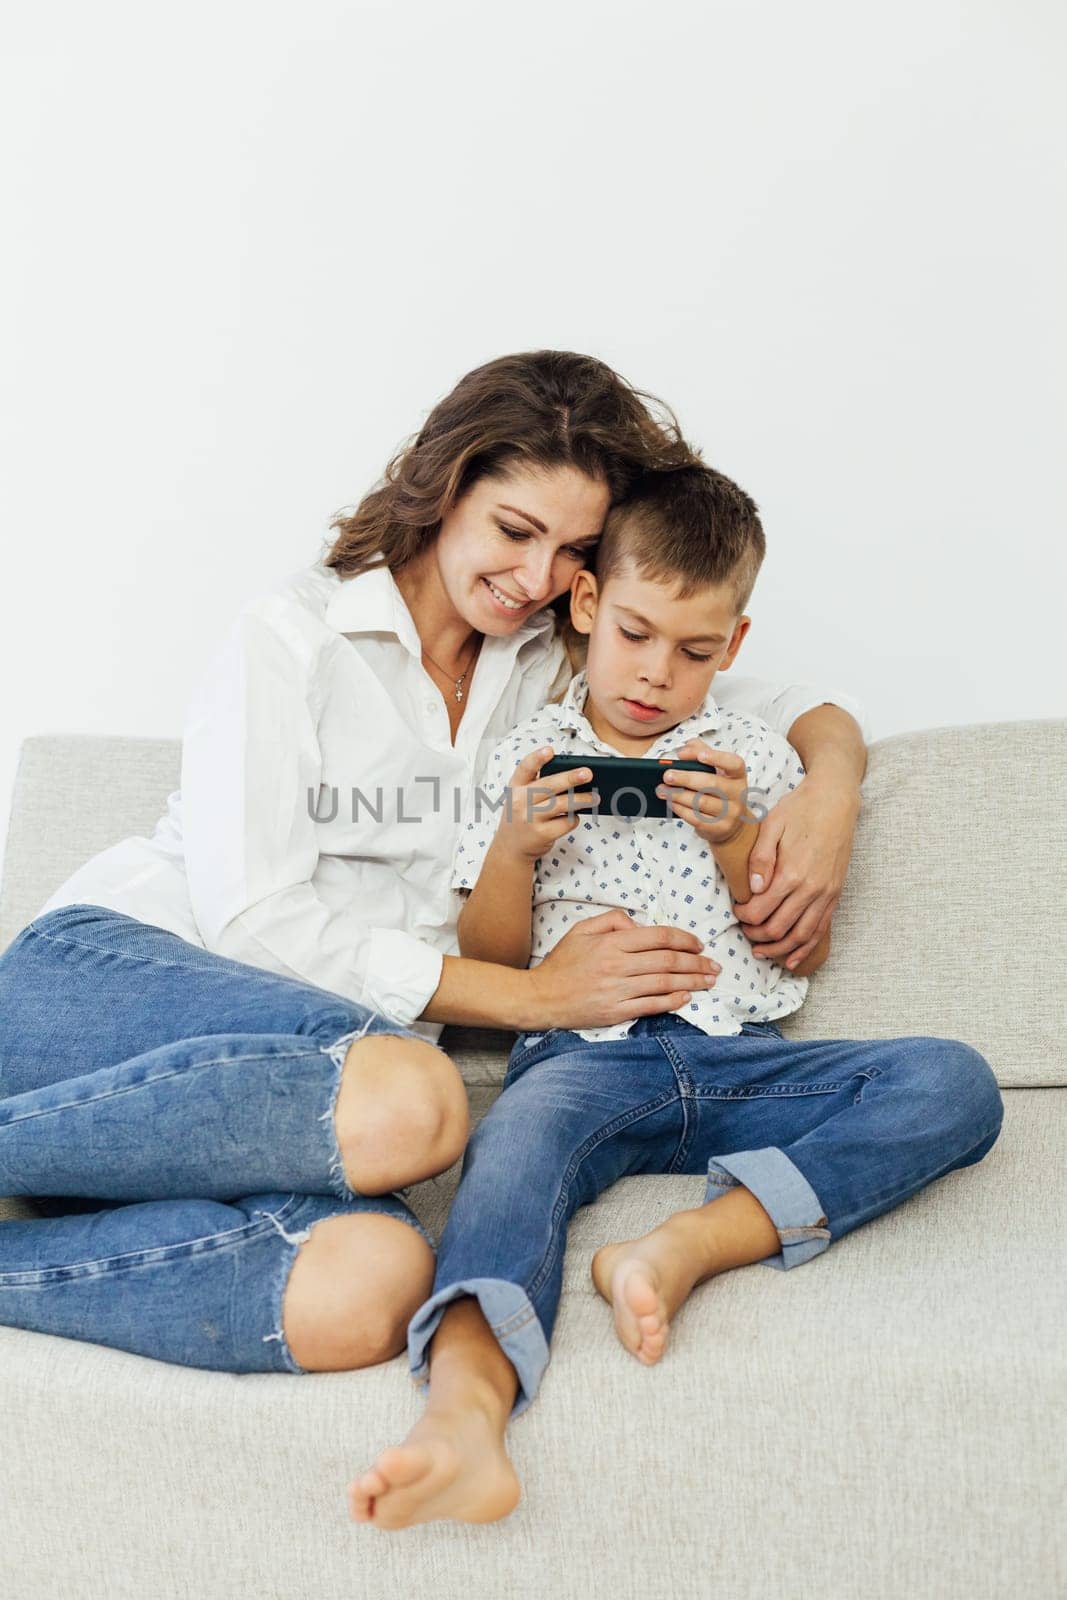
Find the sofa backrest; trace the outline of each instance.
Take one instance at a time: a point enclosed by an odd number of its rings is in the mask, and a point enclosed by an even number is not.
[[[832,952],[826,965],[812,980],[807,1002],[782,1031],[796,1037],[883,1037],[923,1034],[962,1039],[985,1054],[1003,1087],[1067,1084],[1067,823],[1061,798],[1067,791],[1067,720],[1051,719],[924,730],[888,738],[870,747],[863,807],[847,884],[834,919]]]
[[[872,744],[849,880],[834,920],[834,946],[827,966],[812,979],[807,1003],[782,1029],[795,1037],[881,1037],[920,1033],[964,1039],[986,1055],[1003,1087],[1067,1084],[1067,918],[1067,825],[1060,797],[1067,792],[1067,719],[923,730]],[[149,835],[180,780],[180,740],[39,735],[22,745],[14,791],[0,899],[0,950],[36,913],[55,888],[91,854],[130,834]],[[478,1032],[462,1030],[468,1045],[479,1042]],[[497,1060],[502,1036],[492,1035]]]
[[[180,785],[181,743],[179,739],[70,735],[28,737],[21,746],[14,785],[0,892],[0,951],[32,919],[52,892],[78,867],[98,851],[130,835],[150,836],[170,793]]]

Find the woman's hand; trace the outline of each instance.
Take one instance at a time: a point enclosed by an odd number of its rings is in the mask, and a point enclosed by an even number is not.
[[[706,773],[670,769],[669,762],[657,794],[669,801],[671,812],[689,823],[700,838],[710,846],[728,843],[740,830],[745,822],[754,820],[748,810],[750,794],[745,760],[735,752],[713,749],[700,740],[692,739],[672,755],[672,760],[699,760],[707,763],[710,770]]]
[[[602,1026],[678,1009],[697,991],[713,987],[722,966],[701,954],[702,942],[686,930],[660,925],[648,927],[634,923],[626,913],[617,909],[580,921],[556,944],[548,956],[526,975],[533,987],[538,1015],[528,1026],[565,1028]]]
[[[536,749],[518,763],[506,789],[497,830],[497,842],[510,856],[532,860],[539,858],[558,840],[577,826],[576,808],[581,805],[589,809],[600,797],[593,791],[574,793],[576,787],[592,778],[591,770],[579,764],[572,770],[542,779],[538,777],[541,768],[553,755],[552,746]]]
[[[795,790],[780,799],[763,821],[748,864],[753,897],[734,909],[757,956],[777,961],[792,971],[814,951],[823,935],[827,933],[845,881],[861,802],[858,789],[821,785],[809,774]]]

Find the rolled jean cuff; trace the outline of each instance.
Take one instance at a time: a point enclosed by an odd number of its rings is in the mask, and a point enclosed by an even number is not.
[[[831,1233],[817,1194],[790,1158],[776,1146],[762,1149],[731,1154],[709,1161],[705,1204],[716,1198],[729,1188],[741,1184],[751,1191],[770,1216],[778,1232],[782,1248],[778,1254],[763,1259],[760,1264],[789,1270],[825,1250],[831,1241]]]
[[[408,1349],[410,1370],[413,1381],[425,1389],[429,1380],[428,1348],[448,1303],[465,1296],[476,1298],[494,1336],[516,1370],[519,1386],[511,1414],[512,1420],[525,1411],[535,1396],[549,1359],[548,1345],[534,1308],[523,1290],[517,1285],[506,1280],[474,1278],[449,1285],[433,1294],[414,1315],[408,1327]]]

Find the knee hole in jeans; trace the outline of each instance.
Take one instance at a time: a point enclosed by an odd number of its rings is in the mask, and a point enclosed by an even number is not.
[[[447,1170],[461,1156],[471,1129],[466,1089],[453,1060],[435,1045],[403,1035],[368,1035],[354,1042],[346,1053],[334,1114],[335,1132],[347,1181],[353,1190],[361,1194],[389,1193]]]
[[[351,1370],[395,1358],[404,1348],[407,1324],[431,1290],[435,1255],[424,1237],[408,1223],[386,1213],[362,1212],[325,1218],[314,1224],[295,1254],[283,1296],[282,1324],[290,1351],[297,1363],[308,1371]]]

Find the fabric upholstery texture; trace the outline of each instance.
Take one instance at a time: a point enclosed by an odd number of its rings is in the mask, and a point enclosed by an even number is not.
[[[494,1594],[745,1600],[1000,1600],[1051,1600],[1067,1591],[1064,1442],[1067,1413],[1067,1214],[1063,1178],[1067,1132],[1064,889],[1067,829],[1058,801],[1067,777],[1067,723],[1035,722],[923,731],[873,745],[850,881],[836,919],[833,957],[790,1030],[803,1037],[931,1033],[965,1039],[986,1054],[1006,1094],[1000,1140],[979,1166],[953,1173],[788,1274],[741,1268],[701,1287],[677,1319],[663,1364],[645,1370],[622,1350],[588,1276],[592,1252],[608,1239],[636,1234],[703,1196],[703,1178],[630,1178],[577,1216],[571,1228],[559,1326],[541,1397],[509,1436],[525,1497],[510,1519],[487,1528],[437,1524],[390,1535],[348,1521],[344,1485],[420,1413],[404,1357],[360,1373],[237,1376],[185,1369],[86,1343],[0,1328],[0,1592],[6,1599],[315,1600],[333,1592],[357,1600],[446,1600]],[[132,832],[149,833],[179,775],[177,741],[51,737],[26,740],[18,769],[0,906],[2,947],[70,871],[97,849]],[[497,1092],[511,1035],[450,1028],[441,1041],[458,1059],[478,1118]],[[412,1191],[418,1215],[438,1234],[460,1169]],[[33,1211],[0,1201],[0,1216]]]
[[[1065,1084],[1067,923],[1062,910],[1067,888],[1067,811],[1059,799],[1067,790],[1067,723],[1052,720],[921,731],[873,744],[849,879],[834,921],[833,959],[812,981],[807,1002],[782,1031],[803,1038],[929,1033],[970,1042],[990,1060],[1002,1087]],[[44,735],[24,741],[17,773],[0,905],[0,949],[31,919],[54,889],[88,856],[131,833],[150,834],[170,790],[179,787],[180,741]],[[470,1082],[500,1082],[509,1035],[462,1029],[460,1045]]]

